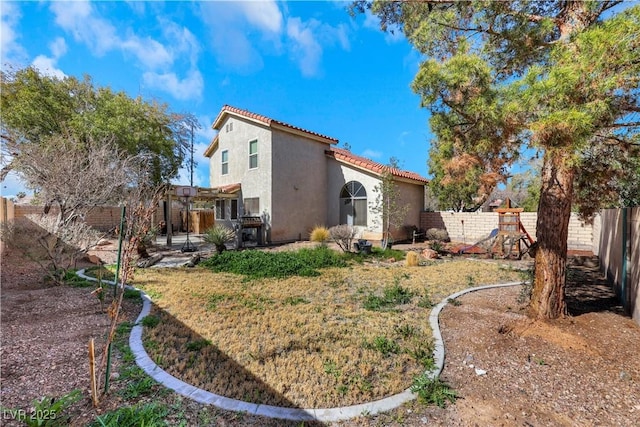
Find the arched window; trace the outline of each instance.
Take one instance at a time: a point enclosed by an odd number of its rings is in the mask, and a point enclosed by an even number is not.
[[[346,184],[343,187],[340,194],[340,223],[345,224],[359,226],[367,226],[367,198],[366,191],[363,185],[356,181],[351,181]]]

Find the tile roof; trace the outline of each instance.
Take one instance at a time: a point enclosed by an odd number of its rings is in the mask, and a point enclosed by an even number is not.
[[[337,143],[338,139],[314,132],[295,126],[255,113],[228,105],[224,105],[213,123],[213,129],[220,129],[224,116],[228,114],[232,114],[241,116],[264,123],[265,124],[270,127],[274,126],[278,127],[282,127],[286,129],[296,131],[325,140],[325,142],[333,144]]]
[[[336,148],[332,148],[324,152],[329,156],[339,161],[350,164],[375,173],[379,175],[385,172],[389,172],[394,176],[420,182],[425,184],[429,182],[428,179],[414,172],[393,168],[360,156],[355,155],[348,150]]]
[[[227,194],[231,194],[235,193],[241,189],[241,184],[239,183],[235,183],[233,184],[225,185],[217,187],[214,187],[214,189],[219,191],[220,193]]]

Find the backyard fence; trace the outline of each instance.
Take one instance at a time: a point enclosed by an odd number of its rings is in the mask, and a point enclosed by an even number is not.
[[[601,216],[602,229],[601,234],[600,257],[600,264],[601,270],[613,284],[614,289],[622,302],[626,312],[640,325],[640,207],[631,208],[603,210]]]
[[[494,212],[421,212],[419,228],[426,230],[433,228],[446,229],[451,240],[471,244],[489,236],[491,231],[498,228],[498,214]],[[596,216],[592,224],[583,223],[576,214],[572,212],[569,225],[568,250],[590,251],[597,256],[599,250],[600,228],[600,217]],[[520,220],[530,236],[535,237],[536,232],[537,212],[521,212]]]

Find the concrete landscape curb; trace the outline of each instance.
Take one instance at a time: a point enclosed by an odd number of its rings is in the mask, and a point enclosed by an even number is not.
[[[309,409],[273,406],[246,402],[218,395],[186,383],[174,377],[153,362],[143,347],[142,338],[143,327],[140,321],[151,312],[151,298],[141,290],[130,286],[125,288],[138,290],[141,294],[143,306],[141,311],[130,334],[129,345],[134,355],[137,365],[156,381],[181,395],[201,403],[213,405],[221,409],[235,411],[272,418],[300,421],[315,421],[328,422],[348,420],[359,416],[372,415],[392,410],[416,398],[415,394],[409,389],[397,394],[378,400],[366,403],[344,407]],[[486,289],[522,285],[521,281],[508,283],[482,286],[466,289],[455,293],[445,298],[433,308],[429,316],[429,321],[434,340],[434,358],[435,368],[425,374],[433,379],[437,378],[443,370],[445,357],[445,349],[439,325],[439,314],[449,301],[467,293]],[[78,276],[91,281],[98,280],[85,275],[83,269],[77,272]],[[114,281],[103,280],[105,284],[115,285]]]

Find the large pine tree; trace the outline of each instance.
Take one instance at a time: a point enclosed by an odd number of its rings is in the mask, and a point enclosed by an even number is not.
[[[621,1],[438,1],[357,1],[351,6],[354,12],[369,9],[379,17],[382,30],[402,31],[417,50],[426,56],[412,86],[421,97],[423,105],[432,111],[431,126],[436,139],[436,161],[446,181],[468,183],[469,175],[458,172],[481,169],[481,176],[474,176],[481,197],[506,177],[508,167],[526,147],[536,150],[543,158],[537,228],[537,251],[535,257],[535,278],[531,306],[533,314],[540,318],[555,318],[565,314],[565,281],[568,227],[572,206],[577,205],[585,215],[592,214],[599,206],[619,198],[620,183],[640,175],[638,158],[640,98],[640,6],[625,8]],[[593,153],[608,153],[602,157]]]

